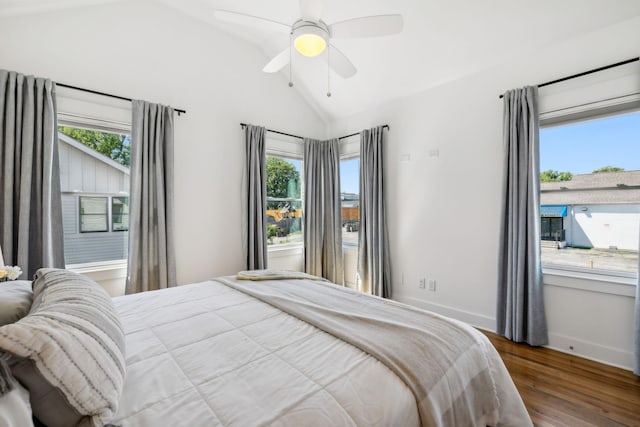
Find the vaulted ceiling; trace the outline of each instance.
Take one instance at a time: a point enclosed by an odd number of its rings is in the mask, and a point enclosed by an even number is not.
[[[323,58],[306,58],[296,54],[293,59],[293,89],[288,89],[289,66],[279,72],[287,77],[272,75],[281,82],[284,90],[297,90],[329,120],[354,114],[374,105],[405,96],[472,74],[507,61],[511,58],[523,58],[539,49],[640,15],[640,0],[393,0],[324,0],[323,19],[327,24],[361,16],[389,14],[401,14],[404,19],[404,28],[401,34],[383,37],[354,39],[336,39],[332,42],[348,57],[358,70],[355,76],[345,80],[329,70]],[[274,33],[268,30],[221,22],[214,17],[214,10],[221,9],[257,16],[290,25],[300,18],[299,0],[154,0],[253,44],[264,53],[265,64],[289,44],[289,38],[286,34]],[[0,17],[66,8],[83,7],[112,2],[137,0],[0,0]],[[329,79],[332,97],[326,96]],[[222,64],[229,61],[224,58],[219,58]]]

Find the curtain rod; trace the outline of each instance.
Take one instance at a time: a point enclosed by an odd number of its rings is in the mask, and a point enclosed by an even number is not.
[[[348,138],[354,136],[358,135],[362,132],[358,132],[354,133],[351,133],[353,134],[343,136],[338,138],[340,140]],[[387,124],[383,125],[382,124],[382,128],[390,129],[390,126]]]
[[[85,92],[99,95],[118,99],[128,101],[130,102],[133,101],[131,98],[120,96],[98,91],[65,84],[56,82],[56,86],[58,86],[81,91]],[[172,109],[179,114],[178,115],[182,114],[186,114],[186,110],[175,108]]]
[[[268,129],[265,130],[269,132],[278,134],[292,137],[300,139],[304,139],[304,137],[279,131]],[[343,136],[338,138],[338,140],[340,140],[348,138],[354,136],[358,135],[362,132],[357,132],[352,134]],[[241,127],[244,128],[248,125],[244,123],[240,123]],[[390,129],[389,125],[386,124],[381,127],[385,128]]]
[[[537,85],[538,88],[558,83],[576,78],[591,74],[609,69],[635,62],[640,60],[640,57],[635,57],[616,63],[590,70],[576,74],[564,77],[551,81],[543,83]],[[502,93],[498,98],[502,99],[504,95]]]

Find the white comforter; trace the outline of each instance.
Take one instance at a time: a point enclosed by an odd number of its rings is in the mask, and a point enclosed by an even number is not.
[[[418,426],[419,419],[413,394],[399,378],[377,360],[352,346],[271,306],[217,282],[209,281],[180,287],[116,298],[114,300],[126,333],[127,370],[124,391],[117,414],[112,424],[125,426],[240,426],[245,427],[265,425],[290,426]]]
[[[127,374],[124,393],[114,424],[126,426],[204,426],[227,425],[248,426],[271,425],[312,426],[413,426],[421,424],[413,392],[399,377],[375,358],[351,345],[265,303],[214,280],[171,289],[118,298],[114,300],[125,329],[127,350]],[[526,411],[497,354],[500,369],[491,368],[496,388],[492,391],[484,388],[477,393],[497,393],[505,425],[530,425]]]

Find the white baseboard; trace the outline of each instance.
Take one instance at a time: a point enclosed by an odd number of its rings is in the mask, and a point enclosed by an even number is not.
[[[580,339],[550,332],[549,335],[549,344],[545,347],[565,353],[575,355],[587,359],[628,370],[632,370],[633,360],[633,356],[632,352]]]
[[[629,351],[575,338],[561,334],[549,332],[549,344],[545,347],[594,361],[628,370],[632,370],[633,360],[633,354]],[[465,322],[480,329],[496,333],[496,323],[495,318],[471,312],[448,306],[437,304],[411,297],[398,297],[397,301],[430,311]],[[569,349],[573,346],[573,350]]]
[[[452,307],[433,303],[416,298],[408,297],[393,298],[400,302],[433,312],[465,322],[481,329],[492,331],[496,331],[496,322],[494,318],[480,314],[462,310]]]

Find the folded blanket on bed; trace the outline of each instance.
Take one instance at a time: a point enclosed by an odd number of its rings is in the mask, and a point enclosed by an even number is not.
[[[263,270],[251,270],[238,272],[235,279],[240,280],[247,280],[256,281],[273,280],[304,279],[326,281],[326,279],[301,272],[284,270],[272,270],[267,269]]]
[[[405,382],[414,394],[423,426],[530,426],[531,422],[523,403],[500,357],[487,338],[466,324],[389,300],[374,297],[329,283],[308,280],[244,283],[228,278],[215,279],[226,285],[266,302],[347,342],[377,358]]]

